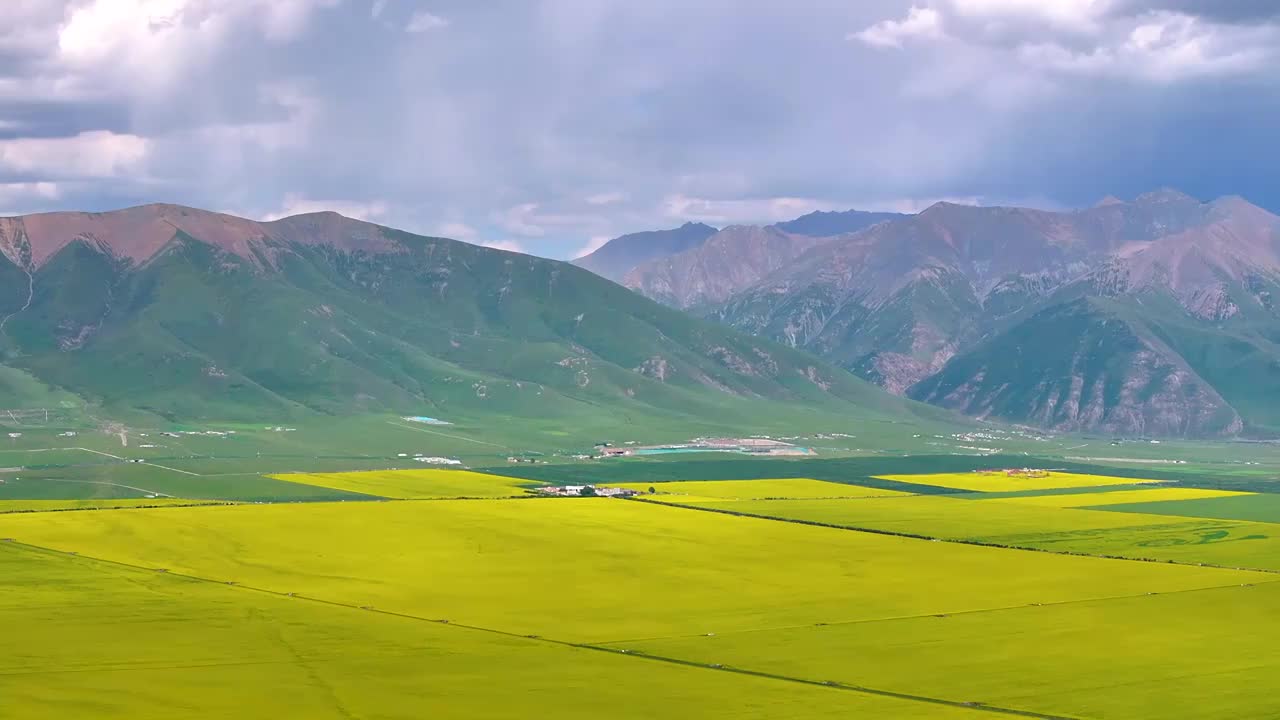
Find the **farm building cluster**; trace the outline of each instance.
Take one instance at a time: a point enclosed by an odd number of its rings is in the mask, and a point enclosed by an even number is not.
[[[638,494],[635,490],[621,488],[603,487],[588,484],[583,485],[549,486],[538,488],[538,492],[549,495],[568,497],[596,496],[603,497],[629,497]]]

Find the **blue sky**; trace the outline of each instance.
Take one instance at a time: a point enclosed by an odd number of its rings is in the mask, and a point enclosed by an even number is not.
[[[0,215],[62,209],[101,210],[159,200],[262,218],[325,208],[418,232],[567,258],[620,233],[700,221],[716,224],[773,222],[818,209],[919,209],[939,199],[1068,208],[1172,185],[1204,199],[1235,193],[1279,211],[1280,11],[1273,0],[701,0],[697,2],[581,0],[6,0],[0,6]]]

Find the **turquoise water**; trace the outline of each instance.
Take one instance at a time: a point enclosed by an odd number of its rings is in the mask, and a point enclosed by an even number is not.
[[[638,456],[645,455],[659,455],[664,454],[687,453],[725,452],[740,453],[747,452],[737,448],[715,448],[693,447],[674,447],[672,448],[643,448],[634,450],[633,454]],[[796,452],[811,453],[810,448],[788,448]]]
[[[409,420],[426,424],[439,425],[449,425],[449,422],[425,416],[413,416],[405,418]]]
[[[652,455],[682,453],[709,452],[736,452],[736,450],[730,449],[694,448],[642,448],[634,451],[633,455]]]

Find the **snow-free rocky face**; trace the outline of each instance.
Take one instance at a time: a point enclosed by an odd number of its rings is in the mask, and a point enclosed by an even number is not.
[[[891,390],[972,414],[1071,430],[1095,430],[1122,434],[1215,435],[1280,427],[1280,412],[1256,400],[1258,392],[1280,391],[1280,318],[1273,299],[1280,290],[1280,218],[1233,196],[1206,203],[1172,190],[1161,190],[1124,202],[1111,198],[1088,210],[1062,212],[938,203],[917,215],[891,219],[858,232],[790,243],[779,228],[729,228],[696,249],[637,268],[625,279],[630,288],[675,306],[693,309],[739,329],[813,351]]]

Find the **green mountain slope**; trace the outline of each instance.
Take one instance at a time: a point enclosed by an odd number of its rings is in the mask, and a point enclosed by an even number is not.
[[[213,243],[195,233],[215,222],[199,211],[155,206],[178,229],[146,246],[160,248],[146,257],[126,256],[108,229],[67,242],[31,233],[16,245],[31,252],[0,256],[0,274],[34,281],[29,305],[24,294],[3,300],[8,319],[1,342],[6,366],[43,387],[61,388],[110,414],[186,418],[246,419],[360,412],[549,418],[613,411],[655,418],[731,419],[746,413],[823,413],[833,417],[911,418],[924,407],[900,400],[807,354],[685,316],[572,265],[435,238],[420,237],[324,213],[247,226],[239,235]],[[21,265],[52,245],[41,266]]]
[[[951,360],[942,370],[914,386],[909,393],[918,399],[956,409],[971,415],[1033,423],[1061,430],[1088,430],[1161,436],[1176,435],[1234,434],[1243,428],[1240,416],[1213,387],[1195,372],[1172,348],[1150,333],[1139,319],[1098,299],[1083,298],[1050,306]]]

